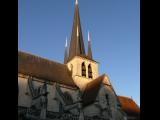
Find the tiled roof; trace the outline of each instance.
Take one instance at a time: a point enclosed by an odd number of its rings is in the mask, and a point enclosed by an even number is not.
[[[139,107],[131,98],[122,96],[118,96],[118,99],[121,105],[122,109],[125,113],[128,113],[126,114],[130,116],[135,115],[133,116],[138,115],[140,114],[140,108]]]
[[[100,76],[94,80],[88,83],[85,89],[82,97],[83,103],[84,107],[85,106],[89,104],[94,102],[97,96],[98,92],[100,88],[100,86],[105,76],[105,74],[104,74]]]
[[[58,83],[67,85],[72,86],[76,86],[71,76],[71,72],[68,69],[66,65],[56,62],[45,59],[40,57],[23,52],[19,51],[18,54],[18,73],[20,73],[33,76],[42,79],[52,81],[58,82]]]

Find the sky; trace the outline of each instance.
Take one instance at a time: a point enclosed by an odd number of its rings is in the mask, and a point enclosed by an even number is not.
[[[140,1],[138,0],[78,0],[81,23],[82,31],[85,46],[85,50],[87,54],[87,35],[90,30],[91,45],[93,59],[99,62],[99,75],[106,73],[111,81],[113,87],[118,95],[130,97],[140,106]],[[64,55],[64,49],[66,37],[68,38],[68,43],[70,43],[75,3],[75,0],[18,0],[18,50],[22,51],[43,57],[58,62],[63,63]]]

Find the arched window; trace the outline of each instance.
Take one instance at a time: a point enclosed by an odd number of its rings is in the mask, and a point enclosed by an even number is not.
[[[92,75],[92,71],[91,64],[89,64],[88,67],[88,78],[92,78],[93,76]]]
[[[73,100],[70,94],[68,93],[70,92],[65,91],[64,93],[64,97],[67,104],[72,104],[73,102]]]
[[[19,83],[18,85],[18,97],[19,95]]]
[[[107,93],[106,95],[106,99],[108,107],[109,105],[109,97]]]
[[[59,112],[62,113],[63,113],[64,109],[63,111],[63,106],[61,102],[59,104]]]
[[[86,69],[84,61],[82,64],[82,76],[85,76],[86,78]]]

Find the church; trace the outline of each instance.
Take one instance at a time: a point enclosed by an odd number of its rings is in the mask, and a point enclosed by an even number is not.
[[[130,98],[123,96],[118,96],[113,88],[112,84],[109,79],[106,73],[99,75],[98,72],[98,63],[92,56],[91,42],[90,38],[90,34],[88,32],[88,50],[86,53],[83,38],[79,12],[78,0],[75,1],[75,6],[70,46],[67,45],[67,39],[64,52],[64,63],[53,61],[26,52],[18,51],[18,120],[140,120],[140,109],[138,105]]]

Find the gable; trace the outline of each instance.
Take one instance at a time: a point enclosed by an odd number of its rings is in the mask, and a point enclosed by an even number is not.
[[[110,85],[111,87],[111,83],[107,75],[105,73],[105,76],[103,80],[103,84]]]

